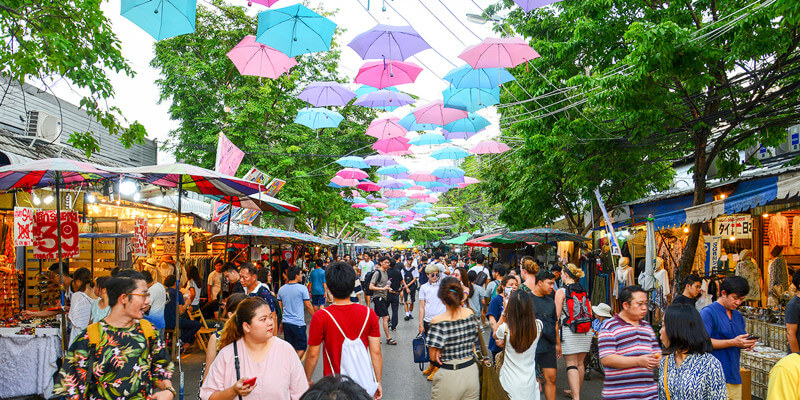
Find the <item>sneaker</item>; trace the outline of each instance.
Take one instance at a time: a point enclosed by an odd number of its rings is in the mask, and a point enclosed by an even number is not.
[[[407,321],[411,319],[412,318],[408,315],[407,314],[404,318],[405,321]]]
[[[408,316],[409,320],[414,319],[412,315],[410,315]]]
[[[396,327],[392,327],[391,326],[390,331],[396,331]]]

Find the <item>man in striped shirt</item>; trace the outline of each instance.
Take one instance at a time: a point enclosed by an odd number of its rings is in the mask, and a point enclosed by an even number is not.
[[[598,336],[599,354],[605,370],[605,381],[602,397],[607,400],[658,400],[658,393],[653,371],[661,355],[661,350],[651,325],[644,319],[648,306],[647,295],[641,287],[636,285],[623,288],[619,296],[623,308],[617,315],[605,322]]]

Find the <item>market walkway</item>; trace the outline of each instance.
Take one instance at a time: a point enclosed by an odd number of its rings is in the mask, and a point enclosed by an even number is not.
[[[384,364],[383,377],[384,399],[389,400],[420,399],[429,399],[432,384],[423,377],[417,365],[413,363],[410,341],[417,335],[418,320],[405,321],[401,318],[396,332],[392,335],[398,342],[397,346],[382,345]],[[185,388],[184,399],[189,400],[197,399],[199,388],[198,384],[204,356],[196,352],[182,359],[185,373]],[[593,380],[584,383],[582,400],[601,400],[602,381],[594,373]],[[559,360],[558,399],[567,399],[562,390],[568,388],[563,360]],[[318,380],[322,375],[322,363],[319,362],[313,378]]]

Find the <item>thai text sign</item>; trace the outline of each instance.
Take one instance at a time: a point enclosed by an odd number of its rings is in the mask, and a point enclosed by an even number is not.
[[[53,259],[58,258],[58,234],[59,230],[56,211],[50,210],[45,211],[39,211],[34,214],[33,241],[34,258],[41,259]],[[74,211],[63,211],[61,214],[61,223],[60,230],[61,240],[60,245],[63,258],[71,258],[79,255],[79,242],[78,213]]]
[[[33,217],[35,212],[35,208],[21,207],[14,207],[14,246],[33,246]]]
[[[143,257],[148,255],[147,248],[147,219],[139,217],[135,219],[134,224],[133,251],[133,255],[137,257]]]

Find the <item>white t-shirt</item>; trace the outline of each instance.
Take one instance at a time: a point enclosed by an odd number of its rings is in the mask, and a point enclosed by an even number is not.
[[[164,286],[160,283],[156,282],[148,289],[148,293],[150,293],[150,300],[151,304],[149,314],[151,316],[159,316],[163,319],[165,307],[167,300],[166,290]]]
[[[195,296],[190,305],[193,306],[198,306],[200,301],[201,290],[194,281],[194,280],[189,279],[191,280],[188,280],[188,287],[190,288],[194,288],[195,290]]]
[[[366,274],[374,269],[374,262],[370,261],[363,261],[363,260],[358,263],[358,266],[361,272],[361,279],[364,280],[366,276]]]
[[[420,287],[419,298],[421,301],[425,301],[425,312],[423,320],[426,322],[430,322],[432,318],[445,312],[447,308],[438,296],[439,286],[439,280],[434,286],[429,281]]]
[[[473,271],[474,270],[478,275],[481,271],[485,273],[487,277],[487,279],[492,279],[491,274],[487,268],[485,266],[481,265],[476,265],[469,269],[469,271]]]
[[[217,299],[218,296],[221,290],[222,280],[222,274],[217,272],[218,271],[214,270],[209,273],[207,284],[211,287],[211,299]]]

